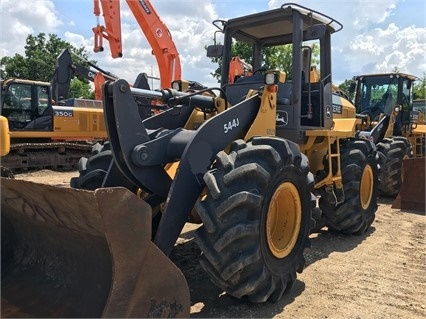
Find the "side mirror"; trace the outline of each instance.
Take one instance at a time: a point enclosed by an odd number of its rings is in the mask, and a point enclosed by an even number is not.
[[[306,34],[304,38],[305,41],[311,40],[320,39],[324,37],[326,33],[326,25],[324,24],[317,24],[311,26],[307,29]]]
[[[224,45],[211,45],[207,47],[207,57],[212,58],[218,58],[222,56],[224,51]]]
[[[355,92],[356,84],[355,82],[352,82],[349,87],[349,91],[350,93],[354,93]]]

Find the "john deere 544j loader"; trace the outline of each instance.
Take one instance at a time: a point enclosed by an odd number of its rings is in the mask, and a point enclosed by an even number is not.
[[[34,316],[189,316],[189,299],[187,286],[180,273],[167,258],[186,222],[195,216],[202,224],[196,233],[196,240],[202,252],[200,262],[214,283],[230,295],[255,302],[276,301],[289,291],[305,264],[303,251],[309,244],[308,236],[313,225],[312,210],[318,201],[330,229],[350,234],[361,234],[372,224],[377,206],[377,163],[375,147],[369,140],[354,138],[355,119],[333,120],[330,35],[342,28],[340,23],[318,12],[293,4],[286,4],[277,9],[216,23],[224,34],[224,45],[209,47],[209,53],[220,53],[223,59],[222,86],[217,96],[200,92],[186,93],[173,90],[153,91],[131,88],[126,81],[120,80],[104,85],[103,102],[110,149],[113,158],[100,188],[94,191],[56,188],[17,181],[2,181],[2,299],[10,305]],[[227,85],[232,39],[252,43],[254,74]],[[284,72],[255,70],[261,68],[263,50],[269,46],[292,44],[291,81]],[[134,95],[162,100],[170,105],[170,109],[142,121],[135,106]],[[320,77],[317,82],[310,81],[310,47],[306,41],[315,41],[320,47]],[[154,215],[159,222],[155,228],[150,220]],[[110,186],[129,185],[128,189]],[[151,229],[156,234],[150,242]]]

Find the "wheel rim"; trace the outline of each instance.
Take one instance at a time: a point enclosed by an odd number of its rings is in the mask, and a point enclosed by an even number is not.
[[[278,187],[272,196],[268,211],[266,224],[267,240],[270,251],[276,258],[285,258],[292,250],[296,243],[300,231],[302,207],[300,197],[296,187],[291,182],[285,182]]]
[[[363,209],[367,209],[369,206],[371,202],[373,193],[374,181],[374,176],[373,171],[370,165],[366,165],[361,178],[361,182],[360,197],[361,205]]]

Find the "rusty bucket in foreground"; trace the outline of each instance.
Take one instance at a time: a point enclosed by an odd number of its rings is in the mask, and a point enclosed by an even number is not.
[[[94,192],[57,187],[1,178],[1,317],[8,317],[156,317],[189,317],[190,302],[188,285],[182,273],[151,241],[151,209],[146,203],[124,188],[111,188],[99,189]]]
[[[419,157],[417,158],[407,158],[403,160],[403,182],[399,193],[392,205],[392,208],[411,210],[416,210],[424,212],[426,207],[425,196],[426,191],[425,188],[425,175],[426,157]]]

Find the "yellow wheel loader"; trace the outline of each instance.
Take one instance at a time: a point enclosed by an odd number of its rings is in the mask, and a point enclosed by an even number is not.
[[[2,262],[2,316],[8,315],[8,309],[17,309],[32,316],[99,316],[132,317],[189,316],[189,295],[187,285],[180,272],[168,258],[186,222],[201,222],[194,237],[202,252],[200,263],[215,284],[229,295],[258,303],[278,300],[291,290],[297,275],[305,266],[304,249],[309,246],[309,235],[314,223],[312,211],[321,209],[330,230],[351,234],[362,234],[373,222],[377,208],[378,157],[375,147],[369,140],[355,137],[355,119],[333,120],[331,62],[331,35],[343,27],[339,22],[319,12],[294,4],[285,4],[277,9],[215,23],[224,35],[224,45],[209,46],[207,53],[221,55],[223,62],[221,87],[187,93],[171,89],[154,91],[132,88],[124,79],[106,83],[103,89],[103,104],[109,143],[95,155],[104,160],[87,160],[83,176],[74,181],[75,185],[94,189],[60,189],[39,184],[11,181],[2,184],[2,227]],[[231,45],[234,40],[248,42],[253,48],[253,75],[239,78],[233,83],[227,83],[231,56]],[[263,50],[269,46],[292,44],[291,80],[280,70],[261,71]],[[135,105],[135,97],[161,100],[170,107],[160,114],[141,120]],[[308,76],[310,62],[310,40],[320,45],[321,77],[313,83]],[[108,153],[112,157],[107,166]]]
[[[401,73],[384,73],[382,74],[368,74],[355,77],[351,88],[355,93],[354,106],[359,117],[363,119],[357,126],[357,135],[369,139],[376,144],[381,163],[381,168],[379,176],[379,189],[380,195],[388,197],[396,197],[404,187],[406,190],[402,192],[404,204],[403,208],[425,210],[425,186],[423,180],[414,176],[425,176],[426,126],[424,122],[424,114],[420,108],[415,106],[412,87],[418,78],[412,75]],[[347,114],[338,114],[334,115],[347,117]],[[416,182],[420,180],[420,185]],[[399,203],[402,198],[398,198]]]

